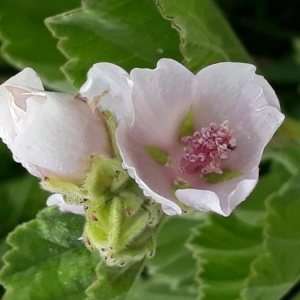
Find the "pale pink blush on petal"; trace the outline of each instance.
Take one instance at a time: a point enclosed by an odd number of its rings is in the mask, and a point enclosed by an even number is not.
[[[269,105],[274,107],[280,110],[280,104],[276,94],[274,90],[263,76],[257,75],[255,79],[255,83],[260,85],[262,87],[266,100]]]
[[[263,149],[283,120],[283,116],[277,108],[279,103],[275,94],[270,87],[262,77],[255,74],[255,67],[251,65],[239,63],[220,63],[208,67],[200,71],[197,75],[198,82],[195,92],[194,104],[195,126],[198,129],[212,122],[220,123],[225,120],[229,120],[230,126],[237,141],[238,145],[238,150],[232,153],[225,167],[232,168],[237,161],[242,172],[249,172],[253,167],[259,163]],[[261,84],[266,88],[271,99],[267,99]],[[269,102],[276,104],[276,107],[271,107]]]
[[[163,59],[158,62],[157,68],[153,70],[147,69],[135,69],[130,73],[130,77],[134,83],[132,94],[132,100],[134,108],[134,121],[129,130],[133,139],[138,140],[141,144],[154,146],[166,151],[172,147],[174,141],[179,139],[178,134],[188,113],[191,108],[193,87],[195,76],[178,62],[168,59]]]
[[[119,146],[121,155],[123,159],[123,167],[128,170],[129,175],[136,180],[137,184],[143,189],[145,196],[153,199],[157,202],[162,204],[162,208],[167,215],[182,214],[180,207],[172,201],[174,198],[171,186],[176,177],[173,171],[170,169],[153,161],[144,147],[133,140],[129,134],[128,130],[128,126],[125,121],[121,121],[117,130],[117,142]]]
[[[227,211],[225,210],[226,217],[227,216],[232,212],[234,208],[248,197],[255,187],[258,181],[259,174],[258,166],[251,171],[251,172],[247,178],[239,182],[235,190],[234,190],[229,194],[228,199],[228,206]]]
[[[0,124],[3,124],[0,127],[0,136],[12,151],[10,143],[10,138],[15,136],[14,127],[14,123],[12,118],[10,114],[10,101],[8,93],[4,86],[9,85],[24,85],[29,87],[44,90],[43,85],[40,79],[34,70],[29,68],[25,68],[24,70],[6,81],[5,83],[0,86]]]
[[[47,200],[47,206],[58,206],[61,211],[64,212],[69,212],[80,215],[85,215],[84,205],[75,205],[65,202],[64,197],[60,194],[54,194],[50,196],[49,196]]]
[[[176,191],[176,195],[181,202],[186,205],[190,207],[193,207],[198,210],[204,212],[213,211],[219,214],[225,215],[221,208],[219,198],[214,191],[208,190],[186,189],[181,189]]]
[[[88,78],[80,90],[80,95],[87,98],[92,107],[99,106],[103,110],[108,110],[114,113],[119,121],[124,118],[132,118],[132,105],[130,100],[132,85],[132,83],[127,72],[121,68],[111,63],[96,63],[88,72]]]
[[[23,160],[31,163],[38,171],[43,172],[44,176],[49,176],[53,175],[65,178],[69,178],[81,182],[85,178],[89,165],[90,156],[95,154],[104,155],[109,155],[110,151],[107,134],[101,120],[97,116],[97,114],[92,112],[84,102],[74,100],[73,96],[64,94],[40,92],[32,91],[31,95],[28,95],[26,117],[23,121],[22,125],[23,129],[13,141],[15,155]],[[43,96],[47,99],[41,106],[37,106],[36,101]],[[41,152],[42,150],[42,155],[35,155]]]
[[[207,67],[203,69],[196,75],[197,81],[193,99],[193,110],[195,118],[195,128],[200,128],[206,126],[211,122],[220,123],[227,119],[231,122],[238,121],[240,117],[236,115],[236,105],[238,105],[241,100],[243,104],[245,104],[245,100],[241,98],[241,89],[250,81],[254,80],[255,74],[255,67],[252,65],[240,63],[219,63]]]
[[[252,191],[257,183],[258,177],[258,169],[256,166],[250,173],[245,176],[221,183],[215,184],[210,183],[206,183],[201,189],[178,189],[175,193],[176,197],[184,204],[195,208],[201,211],[213,211],[224,216],[228,216],[236,206],[246,199]]]

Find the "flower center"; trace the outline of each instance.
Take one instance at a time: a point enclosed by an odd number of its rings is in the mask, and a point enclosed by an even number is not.
[[[232,137],[232,131],[229,130],[229,121],[225,120],[222,124],[218,125],[215,122],[206,127],[202,127],[200,131],[196,131],[192,136],[186,136],[181,139],[182,143],[188,147],[183,148],[183,152],[179,162],[180,166],[179,169],[180,173],[189,173],[189,174],[200,171],[203,174],[215,173],[222,174],[222,163],[229,158],[229,153],[236,148],[236,139]]]

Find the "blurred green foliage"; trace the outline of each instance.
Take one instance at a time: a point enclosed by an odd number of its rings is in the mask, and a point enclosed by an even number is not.
[[[300,2],[297,0],[281,1],[259,0],[246,0],[242,1],[234,0],[217,0],[218,5],[222,10],[236,32],[245,47],[253,57],[256,64],[275,90],[281,102],[283,110],[291,116],[296,118],[300,118],[300,52],[296,42],[300,37],[300,24],[299,20]]]

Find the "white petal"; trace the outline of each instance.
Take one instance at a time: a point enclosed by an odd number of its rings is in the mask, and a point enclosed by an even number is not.
[[[284,116],[279,109],[279,102],[274,92],[268,83],[260,76],[255,74],[255,66],[241,63],[220,63],[205,68],[197,74],[197,87],[195,90],[193,111],[195,118],[195,126],[198,130],[212,122],[220,124],[225,120],[229,120],[230,126],[237,141],[237,150],[230,155],[230,159],[224,167],[244,172],[248,172],[259,164],[263,149],[283,121]]]
[[[6,86],[11,85],[22,85],[34,88],[43,90],[43,86],[41,81],[35,71],[29,68],[27,68],[22,71],[8,80],[0,86],[0,136],[3,140],[9,147],[11,150],[10,140],[15,137],[14,127],[14,123],[10,113],[10,109],[9,107],[10,103],[9,94],[7,90],[6,91]]]
[[[132,92],[132,99],[134,110],[134,121],[130,129],[130,135],[137,141],[144,145],[149,145],[154,146],[166,151],[172,147],[174,141],[178,140],[180,130],[191,107],[193,83],[195,76],[183,66],[179,63],[170,59],[163,59],[158,62],[157,68],[153,70],[147,69],[135,69],[129,74],[134,84]]]
[[[63,196],[60,194],[52,194],[47,200],[47,206],[58,206],[62,212],[70,212],[75,214],[84,215],[85,215],[84,205],[75,205],[65,202]]]
[[[109,155],[110,152],[109,143],[105,127],[100,116],[90,110],[86,103],[74,98],[70,95],[57,93],[43,92],[39,92],[32,90],[27,94],[26,109],[26,117],[17,124],[18,130],[18,134],[13,141],[13,148],[14,154],[25,166],[28,163],[44,176],[51,176],[61,177],[74,180],[80,182],[84,180],[88,169],[90,156],[95,154],[104,155]]]
[[[167,215],[181,214],[181,208],[171,200],[175,200],[172,192],[171,185],[174,181],[176,177],[172,176],[172,170],[155,162],[149,155],[145,148],[132,139],[128,131],[128,126],[124,120],[119,125],[117,131],[117,141],[123,161],[123,167],[128,170],[129,175],[135,180],[146,196],[153,199],[157,202],[162,204],[162,208]]]
[[[80,88],[80,95],[87,98],[91,107],[95,107],[99,105],[102,110],[109,110],[116,114],[118,121],[126,117],[132,118],[132,105],[130,99],[132,84],[126,71],[116,65],[109,63],[96,63],[88,72],[88,78],[84,85]]]
[[[216,194],[215,192],[208,190],[186,189],[181,189],[176,191],[176,195],[181,202],[186,205],[190,207],[193,207],[198,210],[204,212],[213,211],[219,214],[225,215],[224,214],[221,208],[219,198]]]
[[[204,189],[180,189],[175,192],[176,197],[184,204],[195,208],[201,211],[213,211],[219,214],[226,216],[230,215],[234,208],[248,197],[256,185],[258,180],[258,167],[255,167],[250,173],[242,177],[239,177],[232,180],[221,183],[215,184],[209,184],[208,182]]]

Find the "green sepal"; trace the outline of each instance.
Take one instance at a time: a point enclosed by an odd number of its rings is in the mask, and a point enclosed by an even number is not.
[[[90,201],[98,201],[104,197],[112,198],[108,195],[115,193],[125,185],[128,181],[129,177],[126,171],[122,168],[121,161],[113,158],[94,156],[91,160],[91,168],[88,174],[84,184],[84,189],[88,191]]]
[[[168,159],[168,154],[164,152],[164,151],[153,146],[145,146],[145,148],[150,155],[158,164],[165,165],[168,163],[169,157]]]
[[[160,204],[159,204],[152,200],[148,199],[146,199],[144,205],[143,203],[143,207],[149,214],[149,220],[148,225],[151,226],[157,226],[163,214]]]
[[[231,180],[244,174],[242,172],[227,170],[223,170],[223,173],[221,174],[214,173],[206,174],[203,175],[203,179],[211,183],[218,183]]]
[[[158,204],[143,198],[139,198],[125,190],[119,196],[115,196],[104,204],[94,201],[87,202],[87,210],[86,215],[87,219],[83,236],[87,247],[92,251],[97,250],[105,261],[109,266],[118,266],[122,267],[141,260],[145,257],[153,257],[155,250],[155,243],[153,237],[159,223],[163,214]]]
[[[84,202],[84,199],[88,198],[87,197],[87,193],[80,186],[75,183],[67,181],[62,179],[46,177],[40,184],[43,189],[48,191],[52,193],[59,193],[64,195],[67,203],[68,202],[74,204],[80,204]]]
[[[186,136],[190,136],[193,135],[194,131],[193,117],[193,113],[192,109],[190,109],[187,115],[181,128],[180,133],[179,135],[180,139]]]
[[[109,136],[112,149],[115,158],[122,160],[116,143],[116,136],[115,138],[116,131],[118,124],[117,120],[115,116],[112,112],[108,111],[102,111],[102,115],[105,122],[105,125]]]

